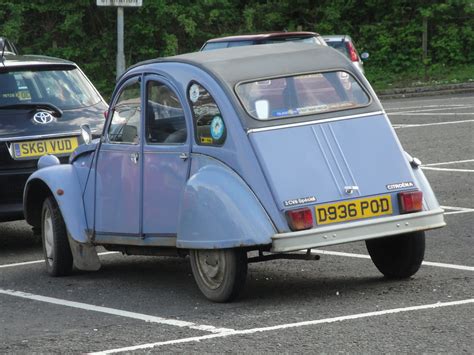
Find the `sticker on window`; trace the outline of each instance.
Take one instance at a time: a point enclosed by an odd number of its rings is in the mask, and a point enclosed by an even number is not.
[[[211,124],[211,135],[213,139],[218,140],[223,136],[224,131],[225,127],[222,118],[219,116],[215,116],[212,121]]]
[[[195,137],[196,143],[200,145],[222,146],[225,142],[227,134],[224,118],[216,102],[211,94],[201,85],[195,82],[192,82],[189,87],[189,100],[192,108]]]
[[[199,98],[200,95],[199,90],[199,86],[196,84],[194,84],[190,87],[189,92],[189,96],[190,100],[194,103],[196,103]]]

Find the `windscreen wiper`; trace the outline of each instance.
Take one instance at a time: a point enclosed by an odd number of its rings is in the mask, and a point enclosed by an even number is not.
[[[28,108],[37,109],[45,109],[53,112],[54,117],[61,117],[63,113],[63,112],[60,108],[53,104],[49,103],[17,103],[19,104],[0,105],[0,109],[30,109]]]

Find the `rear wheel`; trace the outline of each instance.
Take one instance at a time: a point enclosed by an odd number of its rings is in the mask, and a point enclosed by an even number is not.
[[[190,255],[191,265],[194,277],[197,284],[202,293],[210,300],[216,302],[225,302],[230,301],[236,298],[245,284],[247,272],[247,257],[245,251],[238,249],[217,249],[215,250],[191,250]]]
[[[42,234],[43,249],[47,272],[52,276],[62,276],[69,275],[72,271],[73,263],[73,259],[68,240],[66,228],[61,213],[57,204],[53,197],[49,197],[43,202],[42,217]]]
[[[387,278],[400,279],[407,278],[415,274],[419,269],[424,258],[425,244],[425,236],[424,232],[415,232],[413,233],[405,234],[382,238],[369,240],[366,241],[367,248],[373,262],[380,272]]]

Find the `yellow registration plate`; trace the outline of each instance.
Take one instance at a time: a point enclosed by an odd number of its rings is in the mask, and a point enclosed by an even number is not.
[[[388,195],[352,200],[329,204],[319,205],[315,207],[316,220],[318,225],[349,221],[354,220],[385,215],[389,215],[393,213],[392,208],[391,196]]]
[[[55,154],[59,155],[72,153],[76,149],[78,145],[78,141],[77,137],[69,137],[67,138],[62,138],[43,140],[32,141],[18,142],[13,142],[13,150],[15,158],[39,157],[48,154]]]

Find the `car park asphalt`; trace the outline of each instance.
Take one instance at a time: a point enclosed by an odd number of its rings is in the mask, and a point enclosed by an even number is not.
[[[473,259],[474,241],[474,93],[446,96],[384,100],[383,104],[406,151],[421,160],[423,169],[445,211],[446,228],[427,232],[425,263],[414,277],[404,281],[385,280],[369,259],[363,243],[348,244],[313,252],[322,255],[319,261],[280,260],[250,265],[246,288],[241,299],[229,304],[215,304],[206,300],[195,285],[188,259],[157,257],[129,257],[116,253],[101,254],[103,266],[97,273],[74,272],[72,276],[54,279],[47,275],[43,263],[41,245],[24,221],[0,224],[0,353],[53,352],[186,352],[221,353],[225,352],[292,353],[472,353],[474,325]]]

